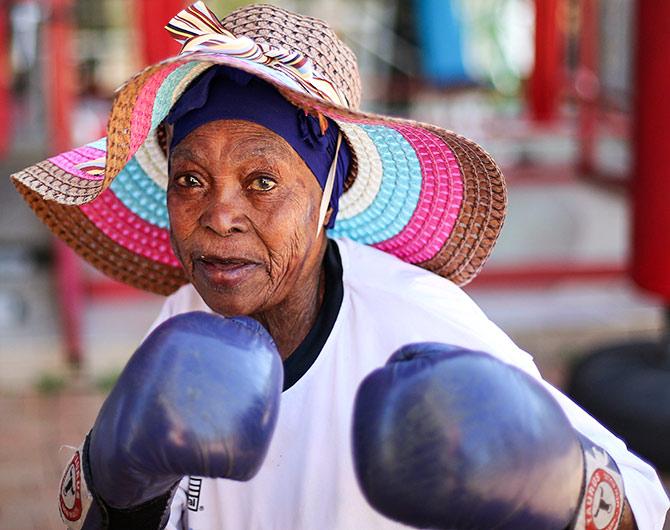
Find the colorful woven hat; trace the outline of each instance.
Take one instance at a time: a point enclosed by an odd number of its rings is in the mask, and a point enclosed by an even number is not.
[[[143,69],[117,91],[109,119],[107,137],[35,164],[11,176],[20,192],[45,225],[93,265],[115,279],[155,293],[169,294],[188,281],[170,246],[166,200],[167,166],[162,120],[191,81],[216,63],[244,70],[274,85],[290,102],[310,112],[323,113],[338,123],[354,157],[335,225],[329,232],[330,237],[346,237],[382,250],[463,285],[470,281],[479,271],[492,250],[504,218],[506,195],[502,174],[490,156],[474,142],[436,126],[359,111],[360,83],[355,57],[324,22],[268,5],[253,5],[236,10],[220,21],[201,1],[175,15],[166,28],[183,43],[181,54]]]

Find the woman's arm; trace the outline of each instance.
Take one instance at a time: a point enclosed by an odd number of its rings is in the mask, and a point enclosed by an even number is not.
[[[529,375],[485,353],[434,342],[409,344],[395,352],[385,366],[372,372],[360,385],[355,402],[353,437],[354,463],[361,488],[372,506],[391,519],[419,528],[491,528],[501,526],[518,529],[544,528],[582,530],[595,527],[634,530],[637,526],[626,496],[627,491],[621,471],[607,450],[575,429],[550,393]],[[630,493],[638,494],[634,474]],[[661,528],[654,523],[643,528]]]

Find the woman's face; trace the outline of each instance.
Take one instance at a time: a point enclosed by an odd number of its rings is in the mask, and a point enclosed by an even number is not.
[[[302,284],[320,265],[321,248],[325,237],[322,229],[317,239],[316,230],[322,191],[315,177],[300,157],[284,139],[262,126],[245,121],[221,120],[208,123],[191,132],[171,151],[167,198],[172,245],[191,282],[210,308],[226,316],[257,314],[281,302]]]

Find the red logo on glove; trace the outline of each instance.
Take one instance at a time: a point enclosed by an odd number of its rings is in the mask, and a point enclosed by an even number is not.
[[[65,472],[61,483],[59,499],[60,509],[62,515],[68,521],[74,522],[79,520],[82,514],[81,485],[81,473],[80,454],[78,450],[74,455],[70,463]]]
[[[617,484],[612,476],[602,469],[597,469],[591,476],[586,488],[585,505],[585,530],[616,530],[622,511],[622,504],[621,493]]]

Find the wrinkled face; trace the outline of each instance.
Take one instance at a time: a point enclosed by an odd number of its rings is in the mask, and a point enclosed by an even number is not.
[[[210,308],[226,316],[254,314],[268,309],[283,301],[320,267],[320,250],[326,238],[322,229],[317,240],[316,231],[322,191],[315,177],[300,157],[284,139],[262,126],[245,121],[221,120],[208,123],[194,130],[170,152],[170,166],[167,199],[173,248],[189,279]]]

